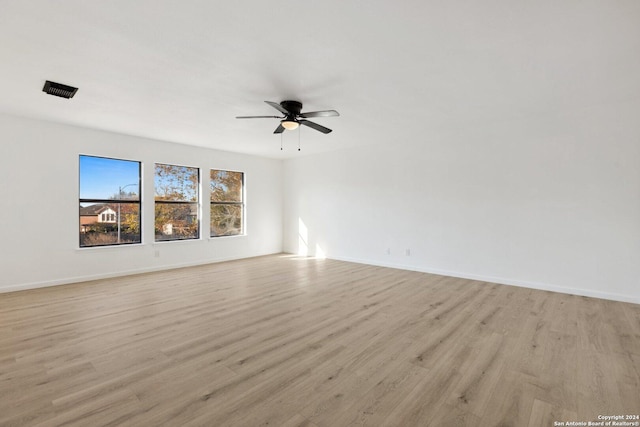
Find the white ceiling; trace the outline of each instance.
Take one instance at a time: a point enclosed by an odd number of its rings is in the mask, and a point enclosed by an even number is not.
[[[216,1],[208,0],[0,0],[0,76],[3,80],[0,112],[175,142],[277,158],[297,157],[298,131],[284,132],[285,151],[280,151],[280,136],[271,134],[277,125],[276,119],[236,120],[235,115],[273,115],[278,113],[262,101],[301,100],[305,111],[337,109],[342,117],[313,119],[335,131],[327,136],[303,127],[300,140],[305,154],[356,146],[426,138],[447,130],[493,122],[556,114],[592,106],[640,99],[640,0],[537,0],[365,1],[333,0],[311,1],[275,0]],[[45,79],[80,87],[72,101],[45,95],[41,90]]]

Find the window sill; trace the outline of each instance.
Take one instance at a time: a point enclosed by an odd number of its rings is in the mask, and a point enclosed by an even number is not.
[[[200,242],[205,240],[202,238],[198,238],[196,239],[184,239],[168,240],[154,241],[153,240],[152,245],[162,245],[174,243],[181,243],[196,242]]]
[[[242,238],[246,238],[247,236],[247,234],[239,234],[239,235],[219,236],[211,237],[213,236],[208,237],[209,242],[210,241],[214,241],[222,239],[227,239]]]
[[[145,246],[144,243],[130,243],[132,244],[112,245],[92,246],[80,247],[76,247],[75,250],[81,252],[91,251],[98,250],[106,250],[111,249],[111,250],[124,248],[128,248],[132,247],[135,248],[139,248]]]

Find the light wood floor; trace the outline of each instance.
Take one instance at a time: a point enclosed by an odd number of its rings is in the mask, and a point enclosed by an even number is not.
[[[365,265],[280,255],[0,295],[0,425],[240,426],[553,426],[554,421],[595,421],[598,415],[640,414],[640,305],[635,305]]]

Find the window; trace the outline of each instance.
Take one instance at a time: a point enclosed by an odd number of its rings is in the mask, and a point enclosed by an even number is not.
[[[162,164],[155,164],[155,241],[164,241],[192,239],[199,239],[199,168]]]
[[[80,155],[79,160],[80,193],[79,202],[79,247],[87,247],[141,243],[141,206],[140,189],[141,162]]]
[[[211,237],[239,235],[244,233],[244,173],[220,170],[210,170],[210,211],[211,215],[210,232]]]

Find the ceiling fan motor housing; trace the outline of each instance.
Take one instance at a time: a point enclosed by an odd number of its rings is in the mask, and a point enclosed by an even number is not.
[[[280,103],[281,106],[286,110],[294,115],[299,115],[301,112],[302,107],[302,103],[295,101],[289,100],[285,100]]]

